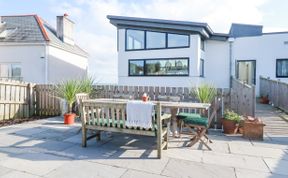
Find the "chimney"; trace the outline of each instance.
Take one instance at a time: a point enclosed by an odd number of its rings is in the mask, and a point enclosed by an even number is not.
[[[64,42],[71,45],[74,45],[74,40],[73,36],[74,36],[73,32],[74,28],[74,22],[69,19],[68,18],[68,14],[65,13],[63,16],[57,16],[57,34],[58,38],[59,38]]]

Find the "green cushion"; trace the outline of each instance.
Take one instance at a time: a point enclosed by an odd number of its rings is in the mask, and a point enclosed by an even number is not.
[[[190,119],[197,118],[201,118],[201,115],[199,114],[194,113],[190,113],[180,112],[181,113],[177,114],[177,118],[180,119],[184,119],[189,118]]]
[[[107,119],[104,120],[104,121],[101,119],[99,119],[100,126],[110,127],[114,127],[112,126],[113,120],[111,119],[109,119],[109,124],[108,126]],[[89,124],[87,122],[87,125],[94,125],[98,125],[97,122],[96,118],[95,120],[95,124],[94,124],[93,120],[92,122],[91,120]],[[123,125],[123,120],[120,120],[119,123],[120,124],[120,128],[125,128],[123,127],[124,123]],[[115,126],[118,125],[118,121],[116,120],[114,120],[114,124]],[[135,129],[140,130],[140,128],[138,127],[136,128],[132,127],[132,129]],[[154,124],[154,128],[157,129],[157,124]],[[126,128],[128,128],[127,126]],[[144,128],[143,130],[145,130]],[[149,130],[151,130],[150,128]]]
[[[190,113],[179,113],[177,116],[177,118],[183,120],[184,123],[187,124],[197,125],[201,126],[208,127],[208,118],[204,117],[200,117],[202,116],[200,114]]]

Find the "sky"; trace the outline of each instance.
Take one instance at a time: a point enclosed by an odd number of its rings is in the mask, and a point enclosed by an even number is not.
[[[228,33],[231,23],[239,23],[263,25],[263,31],[267,32],[288,31],[288,14],[287,10],[288,4],[288,0],[0,0],[0,15],[37,14],[51,25],[56,27],[56,16],[67,13],[70,19],[75,22],[74,32],[76,43],[82,48],[89,53],[89,75],[93,77],[100,83],[113,83],[117,82],[117,35],[116,27],[110,24],[106,16],[109,15],[114,15],[175,20],[202,22],[208,23],[214,32],[223,33]]]

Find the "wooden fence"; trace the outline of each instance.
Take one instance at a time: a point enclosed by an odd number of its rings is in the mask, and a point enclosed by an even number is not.
[[[255,86],[251,86],[244,83],[236,79],[232,79],[232,84],[230,96],[231,97],[230,104],[230,109],[231,109],[238,113],[238,114],[245,115],[255,116],[256,102],[255,90]]]
[[[268,78],[260,77],[260,96],[268,96],[269,101],[275,106],[273,107],[277,107],[285,111],[286,112],[288,112],[288,83],[286,83],[276,80],[272,80]]]
[[[181,100],[182,101],[186,101],[193,102],[197,101],[195,97],[191,96],[191,90],[193,89],[186,87],[166,87],[144,86],[130,86],[110,85],[97,85],[99,86],[94,86],[98,93],[93,97],[100,98],[115,98],[123,96],[127,98],[140,99],[144,93],[147,93],[151,100],[157,100],[159,95],[164,96],[179,96]],[[222,117],[224,109],[225,108],[229,107],[230,102],[229,89],[225,89],[219,88],[218,91],[219,101],[221,104],[221,106],[217,113],[217,117],[218,119],[213,121],[212,126],[216,128],[221,128],[221,122],[220,120]],[[188,112],[192,112],[194,111],[190,111]]]
[[[0,120],[6,119],[30,117],[34,114],[34,105],[33,107],[34,100],[33,89],[34,85],[32,84],[18,81],[4,80],[0,80]]]

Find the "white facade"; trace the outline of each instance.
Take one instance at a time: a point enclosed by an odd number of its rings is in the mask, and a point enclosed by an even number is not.
[[[70,79],[87,75],[87,65],[88,61],[87,57],[83,57],[51,46],[47,46],[46,44],[7,44],[0,43],[0,65],[19,64],[21,67],[21,78],[23,81],[37,83],[41,84],[50,83],[56,83],[62,80]]]
[[[197,85],[203,78],[199,77],[200,73],[200,60],[202,52],[200,48],[200,35],[190,35],[190,48],[161,49],[157,50],[147,50],[129,51],[125,51],[125,29],[119,29],[119,41],[118,60],[119,58],[118,65],[118,84],[123,85],[135,85],[158,86],[169,86],[173,87],[178,86],[184,86],[189,87],[193,85]],[[142,59],[165,58],[181,58],[181,57],[185,58],[189,58],[189,76],[158,76],[160,77],[154,76],[147,76],[143,77],[135,76],[129,76],[128,71],[129,73],[128,65],[129,67],[128,60],[133,59]]]

